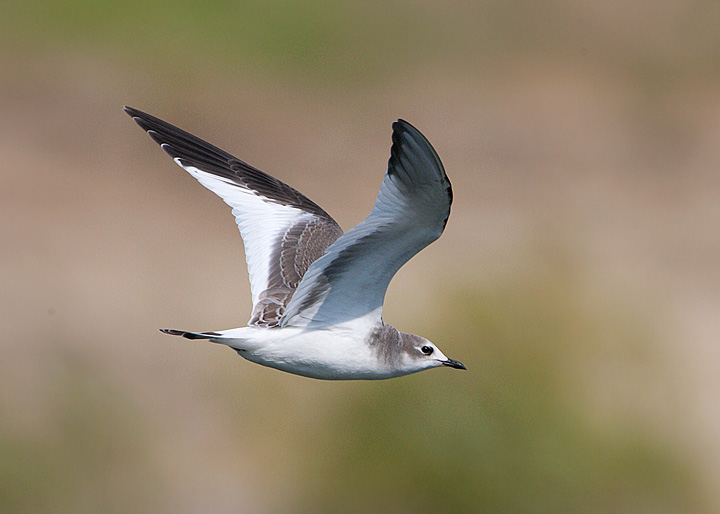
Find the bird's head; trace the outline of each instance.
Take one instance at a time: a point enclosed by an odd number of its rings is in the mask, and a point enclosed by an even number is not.
[[[440,366],[445,366],[457,369],[466,370],[466,367],[460,362],[449,358],[444,355],[434,343],[420,336],[411,334],[401,333],[403,345],[403,365],[410,373]]]

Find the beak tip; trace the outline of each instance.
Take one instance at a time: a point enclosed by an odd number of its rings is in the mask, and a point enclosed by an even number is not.
[[[457,369],[466,370],[468,369],[460,362],[452,359],[448,359],[444,361],[441,361],[443,365]]]

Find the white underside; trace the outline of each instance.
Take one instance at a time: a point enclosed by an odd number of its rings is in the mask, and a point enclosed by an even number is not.
[[[319,379],[337,380],[350,379],[372,379],[387,378],[403,374],[382,365],[370,347],[344,330],[325,329],[312,331],[295,328],[244,327],[232,330],[232,336],[228,333],[222,334],[226,337],[212,339],[213,342],[221,343],[236,349],[241,356],[250,361],[291,373]]]
[[[223,336],[211,339],[214,342],[224,344],[237,350],[240,355],[250,361],[287,372],[318,379],[337,380],[369,379],[386,379],[412,373],[421,369],[407,369],[403,367],[392,366],[378,358],[377,353],[366,341],[374,325],[367,319],[347,324],[313,329],[293,327],[271,328],[250,326],[218,332]]]

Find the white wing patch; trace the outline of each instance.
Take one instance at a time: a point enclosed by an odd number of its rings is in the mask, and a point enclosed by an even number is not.
[[[291,187],[195,136],[155,117],[126,106],[124,111],[186,171],[230,205],[244,242],[254,307],[249,324],[257,326],[325,326],[356,320],[369,326],[379,322],[386,288],[397,270],[414,255],[441,235],[448,219],[453,192],[439,157],[425,137],[409,123],[399,120],[393,124],[393,143],[387,172],[371,214],[359,225],[344,235],[335,221],[319,206]]]
[[[276,326],[297,286],[310,265],[343,233],[340,227],[322,208],[288,185],[238,159],[217,147],[158,118],[133,108],[125,107],[125,111],[179,165],[194,177],[204,186],[218,195],[230,206],[244,241],[253,302],[253,310],[249,325],[269,327]]]
[[[305,220],[309,221],[316,216],[296,208],[267,201],[250,190],[239,187],[233,182],[191,166],[184,165],[179,157],[174,161],[193,176],[204,186],[222,198],[231,208],[245,245],[245,251],[251,287],[253,305],[257,304],[259,297],[269,286],[270,263],[275,256],[279,243],[289,227]]]

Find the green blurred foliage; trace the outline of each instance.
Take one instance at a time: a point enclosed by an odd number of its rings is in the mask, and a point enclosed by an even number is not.
[[[184,0],[175,2],[111,1],[98,3],[81,0],[18,3],[2,25],[5,40],[38,51],[58,44],[81,48],[87,45],[95,52],[99,49],[136,63],[145,62],[168,70],[195,60],[198,71],[232,66],[232,74],[272,72],[340,79],[365,74],[372,60],[391,66],[398,55],[382,55],[381,49],[390,43],[401,55],[431,47],[427,29],[431,29],[430,20],[420,20],[412,10],[401,4],[382,4],[378,2],[280,1],[229,1],[195,2]],[[403,38],[395,38],[398,27],[403,34]]]
[[[62,341],[52,351],[55,362],[50,375],[42,378],[47,384],[42,401],[50,407],[45,409],[28,401],[24,407],[42,416],[43,423],[30,425],[8,418],[0,422],[0,512],[21,514],[42,512],[65,513],[89,512],[123,513],[150,508],[157,501],[158,471],[148,447],[149,440],[141,428],[146,419],[128,395],[100,375],[93,365],[81,356],[67,350]]]
[[[242,75],[270,73],[290,76],[294,79],[348,86],[359,79],[372,80],[392,76],[401,81],[406,71],[422,67],[430,75],[452,66],[463,73],[487,73],[519,60],[531,65],[548,59],[572,59],[578,66],[614,69],[635,77],[650,89],[664,91],[684,80],[717,80],[720,38],[716,29],[720,14],[717,2],[697,0],[676,7],[672,3],[631,9],[596,9],[557,0],[541,2],[458,2],[446,3],[393,1],[348,2],[280,0],[264,1],[129,1],[45,0],[34,2],[6,1],[0,25],[0,44],[5,43],[10,51],[52,51],[66,46],[74,50],[101,51],[133,66],[146,65],[156,70]]]
[[[617,341],[628,346],[652,386],[666,378],[662,364],[650,356],[652,335],[636,317],[633,324],[610,308],[592,315],[576,302],[577,292],[570,277],[559,274],[540,280],[509,282],[500,287],[468,287],[439,296],[441,309],[426,334],[468,365],[467,373],[443,368],[399,379],[361,384],[318,383],[348,393],[327,402],[320,417],[291,397],[280,399],[271,390],[281,379],[305,381],[297,377],[269,375],[261,391],[243,391],[237,382],[224,377],[208,393],[221,399],[215,408],[233,432],[245,434],[243,441],[226,441],[227,451],[241,451],[271,469],[292,464],[298,481],[298,505],[278,492],[279,511],[308,512],[450,513],[471,512],[523,513],[702,512],[704,507],[695,464],[662,439],[661,432],[633,417],[619,418],[609,411],[600,424],[587,415],[587,400],[574,368],[578,360],[591,359],[606,322],[632,334],[632,341]],[[50,410],[44,430],[27,432],[0,423],[0,504],[4,512],[128,512],[163,505],[164,474],[149,443],[160,435],[145,432],[153,427],[147,413],[134,408],[132,399],[94,371],[93,365],[72,352],[57,351],[57,367],[50,379]],[[254,420],[239,415],[238,396],[245,394],[257,415]],[[247,362],[230,362],[233,378]]]
[[[469,366],[466,373],[437,370],[430,381],[411,378],[389,382],[339,408],[338,418],[314,444],[308,458],[305,512],[397,512],[420,513],[495,512],[499,513],[696,512],[702,505],[697,472],[691,462],[664,443],[659,432],[631,418],[617,419],[610,413],[603,424],[590,419],[577,394],[584,386],[570,369],[579,354],[588,359],[601,322],[625,324],[624,319],[589,316],[577,303],[568,280],[556,276],[550,283],[507,283],[503,289],[469,289],[447,296],[444,309],[433,332],[444,341],[452,341],[453,354]],[[630,343],[640,357],[653,352],[647,330],[643,338]],[[654,384],[665,380],[662,366],[644,370]],[[626,327],[635,335],[644,333],[636,327]]]

